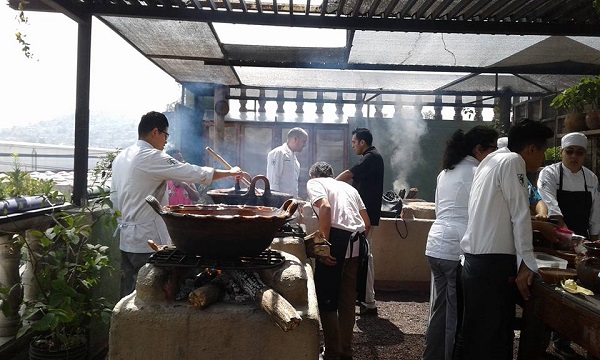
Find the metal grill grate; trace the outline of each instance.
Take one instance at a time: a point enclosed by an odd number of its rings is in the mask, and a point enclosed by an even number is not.
[[[200,268],[210,268],[226,270],[227,269],[244,269],[251,270],[264,269],[279,266],[286,260],[279,251],[268,249],[255,256],[246,256],[234,258],[220,258],[218,259],[186,254],[171,246],[154,253],[147,262],[159,267],[177,267]]]

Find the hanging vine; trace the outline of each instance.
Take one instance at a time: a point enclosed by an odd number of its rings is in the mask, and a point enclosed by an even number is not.
[[[27,58],[33,58],[33,54],[31,51],[31,45],[26,39],[26,35],[19,31],[15,32],[16,39],[20,46],[22,51]],[[25,0],[19,0],[17,20],[19,24],[29,24],[29,20],[24,11],[24,7],[28,2]]]

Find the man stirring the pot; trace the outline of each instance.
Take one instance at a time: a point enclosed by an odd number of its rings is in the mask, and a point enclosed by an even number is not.
[[[588,139],[583,133],[573,132],[561,137],[561,149],[562,161],[543,168],[538,179],[538,187],[543,201],[547,204],[550,217],[558,220],[560,227],[568,228],[576,234],[592,240],[597,239],[600,231],[600,212],[597,208],[598,202],[598,178],[592,171],[583,166],[585,161]],[[570,340],[557,333],[552,333],[552,346],[554,351],[567,358],[573,358],[576,354],[570,345]]]
[[[231,176],[238,177],[244,175],[238,166],[227,170],[218,170],[177,161],[163,151],[169,136],[168,132],[169,122],[164,114],[152,111],[142,116],[138,129],[138,139],[136,143],[119,153],[112,164],[113,173],[110,197],[114,210],[121,213],[118,225],[121,255],[121,297],[125,296],[134,291],[139,269],[145,264],[152,253],[146,242],[150,239],[160,245],[170,245],[170,238],[165,224],[161,217],[144,201],[148,195],[152,195],[164,204],[168,203],[166,184],[168,180],[194,182],[208,186],[212,181]]]
[[[290,129],[287,135],[287,141],[283,144],[273,149],[268,153],[267,160],[267,177],[269,181],[271,190],[289,194],[296,198],[298,197],[298,180],[300,172],[300,165],[294,153],[301,152],[305,146],[308,139],[308,135],[306,131],[298,127]]]

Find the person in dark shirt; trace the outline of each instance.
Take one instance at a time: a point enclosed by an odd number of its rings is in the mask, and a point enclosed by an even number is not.
[[[357,289],[360,309],[358,315],[377,315],[377,309],[375,301],[373,284],[374,278],[373,256],[371,251],[372,237],[375,228],[379,223],[382,202],[383,190],[384,168],[383,158],[372,144],[373,137],[370,131],[365,128],[356,128],[352,133],[352,148],[356,154],[362,156],[361,160],[355,165],[339,174],[335,179],[346,182],[352,179],[352,186],[356,188],[360,195],[364,203],[372,226],[370,231],[367,235],[369,245],[368,266],[359,270]]]

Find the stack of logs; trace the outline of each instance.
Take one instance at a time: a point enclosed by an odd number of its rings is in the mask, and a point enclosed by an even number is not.
[[[285,331],[292,330],[298,326],[302,320],[293,305],[277,292],[262,281],[256,272],[247,270],[226,270],[206,284],[192,291],[189,296],[189,302],[196,308],[203,309],[210,305],[223,299],[227,285],[232,280],[238,283],[254,300],[276,323],[280,327]]]

